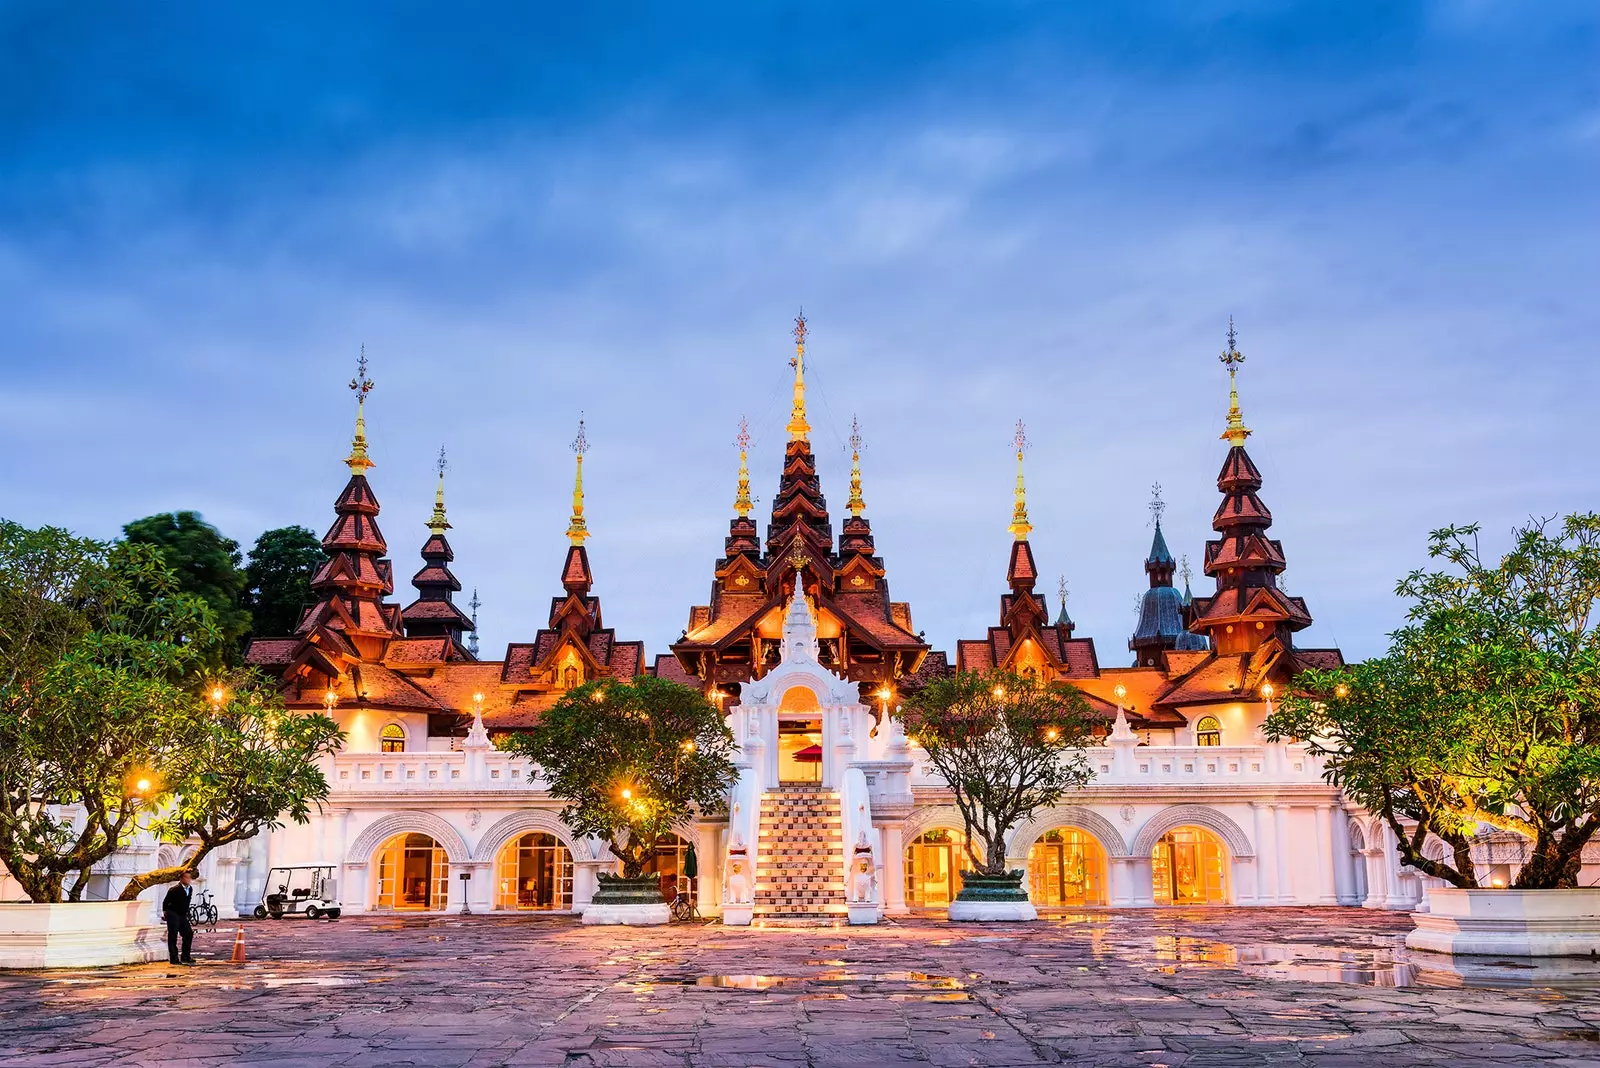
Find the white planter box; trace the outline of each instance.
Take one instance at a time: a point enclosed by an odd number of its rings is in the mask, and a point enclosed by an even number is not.
[[[146,962],[166,959],[165,926],[149,924],[150,902],[136,900],[45,904],[23,903],[0,903],[0,968],[17,969],[68,967],[94,967]]]
[[[1030,901],[962,901],[956,900],[948,906],[948,919],[957,922],[985,922],[1030,921],[1037,919],[1037,911]]]
[[[601,904],[591,903],[584,908],[582,922],[586,925],[594,924],[639,926],[667,924],[671,919],[670,906],[665,902],[657,904]]]
[[[852,925],[873,925],[882,921],[884,911],[880,905],[873,903],[854,903],[848,905],[847,911],[848,923]]]
[[[1584,956],[1600,953],[1600,889],[1536,890],[1435,888],[1426,891],[1427,912],[1413,912],[1414,930],[1407,935],[1406,944],[1410,949],[1452,954],[1535,957]]]

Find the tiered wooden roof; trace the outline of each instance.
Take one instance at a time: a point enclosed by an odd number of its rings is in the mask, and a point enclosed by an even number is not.
[[[447,518],[444,503],[444,460],[441,452],[439,481],[434,510],[427,523],[430,534],[421,551],[425,566],[411,579],[419,597],[401,612],[407,638],[444,638],[454,643],[457,652],[466,659],[476,659],[464,643],[464,634],[476,628],[472,619],[453,603],[453,596],[463,588],[449,566],[455,557],[445,532],[452,527]]]
[[[774,499],[764,545],[756,540],[756,524],[750,519],[743,446],[748,436],[741,436],[741,487],[723,556],[716,563],[709,605],[693,607],[684,633],[671,647],[672,657],[657,657],[654,673],[710,689],[733,688],[760,675],[779,660],[783,615],[799,575],[817,620],[821,662],[868,690],[917,674],[930,650],[913,626],[909,604],[893,601],[859,493],[859,450],[850,508],[836,552],[831,521],[809,441],[804,402],[804,317],[796,326],[795,396],[778,492]]]

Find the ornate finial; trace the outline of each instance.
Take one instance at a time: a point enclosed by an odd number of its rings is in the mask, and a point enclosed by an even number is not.
[[[478,624],[478,610],[481,606],[478,590],[474,587],[471,599],[467,605],[471,610],[472,629],[468,641],[468,649],[474,656],[478,655],[479,647]]]
[[[786,428],[792,441],[806,440],[810,430],[805,411],[804,358],[805,341],[808,335],[807,322],[802,310],[795,320],[795,326],[792,332],[796,343],[796,354],[790,362],[795,372],[791,418]]]
[[[584,518],[583,469],[583,460],[588,448],[584,419],[581,412],[577,435],[570,446],[576,455],[576,469],[571,518],[566,532],[572,546],[581,546],[588,536],[587,524]]]
[[[850,496],[847,502],[847,508],[852,516],[858,517],[865,511],[865,505],[861,490],[861,478],[859,462],[861,447],[863,443],[858,418],[852,417],[852,431],[848,441],[852,451],[852,469],[850,485]]]
[[[1066,577],[1063,574],[1058,577],[1058,592],[1062,613],[1065,613],[1068,594],[1068,585]]]
[[[1230,403],[1226,427],[1221,437],[1233,446],[1242,446],[1252,431],[1244,425],[1237,392],[1236,381],[1237,366],[1245,361],[1245,356],[1236,349],[1236,332],[1231,314],[1227,337],[1228,347],[1220,356],[1221,362],[1228,367],[1230,378]]]
[[[1181,562],[1180,573],[1187,588],[1190,583],[1192,575],[1192,571],[1187,554],[1184,554],[1181,558]]]
[[[789,564],[798,571],[802,571],[805,567],[811,563],[811,558],[805,552],[797,542],[792,549],[788,559]]]
[[[349,388],[357,393],[358,401],[358,409],[350,456],[345,461],[354,475],[364,475],[366,471],[375,466],[368,454],[364,418],[364,403],[366,396],[374,387],[374,383],[367,375],[368,363],[363,343],[358,361],[358,375],[349,382]]]
[[[750,441],[750,436],[747,417],[741,417],[738,434],[734,442],[739,450],[740,461],[737,493],[734,508],[737,515],[746,519],[753,508],[753,502],[751,497],[747,461],[747,454]]]
[[[1159,527],[1162,516],[1167,506],[1161,497],[1162,489],[1160,482],[1155,482],[1152,487],[1152,498],[1148,505],[1152,521],[1155,526]]]
[[[435,534],[442,535],[451,525],[447,520],[444,501],[444,476],[448,466],[445,448],[442,444],[436,462],[438,480],[434,509],[426,525]]]
[[[1030,444],[1026,436],[1024,422],[1019,419],[1013,441],[1016,450],[1017,462],[1017,475],[1015,491],[1015,501],[1012,519],[1008,529],[1017,541],[1026,540],[1032,528],[1028,516],[1023,471],[1023,454]]]

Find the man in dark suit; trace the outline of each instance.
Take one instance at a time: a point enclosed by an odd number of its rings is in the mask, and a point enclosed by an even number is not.
[[[169,889],[163,900],[162,909],[163,918],[168,928],[169,961],[174,965],[193,965],[192,944],[194,934],[190,916],[192,889],[192,873],[187,869],[182,872],[179,882]],[[182,943],[181,958],[179,951],[180,934]]]

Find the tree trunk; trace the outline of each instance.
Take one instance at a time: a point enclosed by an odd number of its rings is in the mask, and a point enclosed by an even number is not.
[[[1581,867],[1583,843],[1589,838],[1586,834],[1576,843],[1570,841],[1577,836],[1570,832],[1558,839],[1541,834],[1534,845],[1531,857],[1519,872],[1514,884],[1515,889],[1565,889],[1576,888]]]
[[[120,893],[119,900],[128,901],[136,899],[142,892],[150,887],[177,881],[186,870],[197,878],[199,863],[210,850],[209,846],[202,844],[194,854],[178,865],[157,869],[135,876]]]

